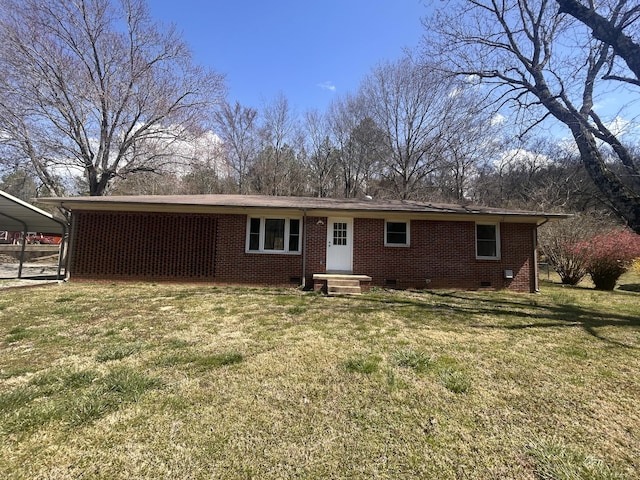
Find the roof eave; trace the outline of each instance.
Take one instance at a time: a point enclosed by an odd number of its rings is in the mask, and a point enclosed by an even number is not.
[[[321,207],[309,206],[271,205],[267,206],[257,205],[230,205],[210,204],[153,202],[149,201],[108,201],[90,200],[82,198],[46,198],[38,200],[43,203],[52,204],[68,210],[104,211],[153,212],[178,213],[191,213],[264,214],[275,211],[293,215],[303,213],[309,216],[343,216],[347,217],[356,216],[363,218],[377,218],[381,217],[415,219],[441,219],[445,218],[456,221],[482,220],[491,221],[500,221],[510,223],[535,223],[539,225],[551,220],[558,220],[570,217],[570,215],[511,211],[486,211],[470,209],[466,211],[443,210],[439,211],[410,209],[376,208],[350,208],[326,206]]]

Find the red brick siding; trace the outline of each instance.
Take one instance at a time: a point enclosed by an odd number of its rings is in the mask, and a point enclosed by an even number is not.
[[[535,240],[536,224],[525,224],[501,223],[502,253],[502,262],[505,269],[513,269],[514,279],[509,282],[506,287],[512,290],[519,291],[534,292],[536,287]]]
[[[106,278],[135,279],[206,279],[215,277],[215,238],[218,219],[214,216],[131,212],[127,213],[103,212],[74,212],[72,247],[70,270],[72,277],[100,279]]]
[[[300,284],[302,275],[302,254],[284,254],[246,253],[246,239],[247,215],[219,215],[219,222],[216,257],[216,282],[227,283],[261,285],[291,285],[296,286]]]
[[[306,222],[306,236],[303,241],[306,249],[306,272],[305,270],[306,280],[305,285],[312,288],[313,284],[312,277],[314,273],[325,273],[326,267],[327,225],[327,217],[307,217]]]
[[[72,231],[73,239],[70,272],[72,278],[87,279],[158,280],[206,281],[225,283],[284,285],[299,284],[302,274],[302,255],[245,253],[247,216],[243,215],[221,215],[129,212],[81,212],[75,212]]]
[[[205,281],[209,282],[265,285],[298,285],[304,273],[307,287],[312,285],[312,274],[326,272],[327,217],[307,217],[302,241],[307,254],[272,254],[246,253],[247,215],[96,212],[74,211],[70,270],[71,278],[100,279]],[[478,289],[485,281],[493,288],[507,288],[520,291],[534,291],[533,224],[501,224],[501,260],[477,260],[475,254],[475,222],[412,221],[410,225],[410,247],[384,247],[384,220],[355,218],[354,223],[354,246],[353,259],[354,273],[372,276],[372,285],[402,288],[453,288]],[[515,279],[504,280],[504,269],[513,269]],[[307,261],[303,272],[303,256]]]
[[[414,220],[410,222],[410,247],[384,246],[384,219],[354,219],[354,273],[370,275],[374,286],[394,286],[398,288],[453,288],[476,289],[488,284],[492,288],[532,292],[534,288],[532,275],[533,253],[533,224],[501,224],[501,260],[477,260],[475,249],[475,222],[426,221]],[[504,280],[504,269],[514,270],[514,280]]]

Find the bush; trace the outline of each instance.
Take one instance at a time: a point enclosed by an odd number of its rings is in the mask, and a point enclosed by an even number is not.
[[[613,230],[593,237],[587,242],[583,242],[577,246],[584,254],[587,273],[591,276],[596,289],[603,290],[613,290],[620,276],[626,272],[640,255],[640,236],[627,230]]]
[[[566,285],[576,285],[584,278],[587,273],[585,258],[584,253],[579,245],[569,242],[557,242],[552,248],[546,247],[545,252],[548,262],[560,277],[562,283]]]
[[[599,215],[582,213],[565,220],[557,222],[549,222],[539,230],[539,243],[541,252],[552,267],[560,277],[562,284],[577,285],[587,273],[584,249],[587,243],[588,238],[599,232],[612,229],[609,220]]]

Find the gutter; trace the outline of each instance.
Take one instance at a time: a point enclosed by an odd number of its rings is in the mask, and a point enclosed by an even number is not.
[[[550,218],[549,217],[545,217],[544,221],[541,223],[539,225],[538,223],[536,228],[538,228],[542,226],[550,221]]]

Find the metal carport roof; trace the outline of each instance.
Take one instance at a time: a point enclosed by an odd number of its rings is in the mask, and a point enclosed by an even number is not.
[[[0,191],[0,230],[24,232],[23,233],[31,232],[57,234],[61,235],[64,238],[60,248],[61,253],[64,249],[64,239],[67,228],[66,223],[55,218],[50,214],[5,192]],[[24,244],[20,259],[20,264],[18,277],[21,277],[24,254]],[[62,261],[62,255],[60,255],[58,270],[58,276],[60,276]]]
[[[64,234],[66,229],[64,222],[56,219],[50,214],[32,205],[2,191],[0,191],[0,226],[2,230],[13,231],[26,231],[31,232]]]

